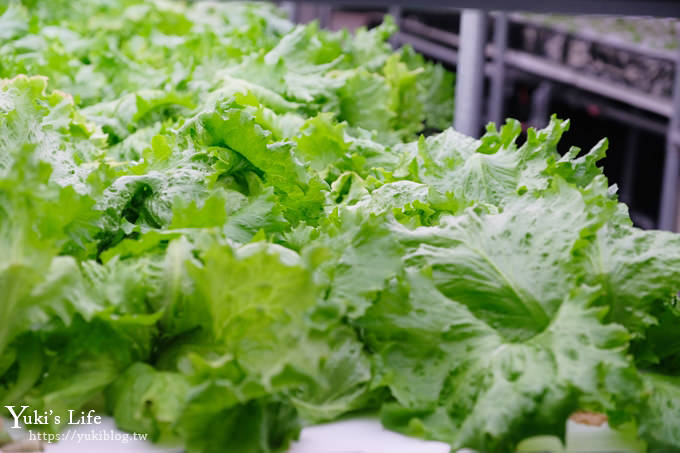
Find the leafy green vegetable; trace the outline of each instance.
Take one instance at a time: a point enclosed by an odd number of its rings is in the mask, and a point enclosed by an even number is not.
[[[126,0],[22,1],[0,3],[0,402],[60,413],[103,404],[121,429],[148,433],[154,442],[183,445],[189,452],[283,452],[305,424],[330,420],[361,409],[379,410],[387,428],[489,453],[510,451],[532,435],[565,437],[565,421],[576,409],[606,412],[612,426],[638,432],[653,453],[680,448],[680,386],[679,235],[666,232],[637,230],[598,166],[607,149],[606,139],[585,153],[574,147],[562,156],[556,149],[570,122],[553,119],[545,130],[529,130],[523,142],[518,121],[490,126],[479,141],[452,130],[453,75],[407,48],[394,52],[387,41],[396,28],[392,21],[354,33],[321,31],[316,24],[296,27],[269,4]]]

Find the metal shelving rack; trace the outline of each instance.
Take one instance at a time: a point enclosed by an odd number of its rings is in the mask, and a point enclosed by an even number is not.
[[[668,125],[648,124],[651,129],[666,128],[666,148],[658,226],[662,229],[674,230],[678,228],[678,204],[680,200],[680,49],[670,56],[675,62],[675,78],[672,101],[663,100],[640,93],[622,93],[604,83],[581,77],[576,73],[547,65],[507,49],[509,18],[507,10],[536,12],[680,17],[680,0],[575,0],[565,1],[517,0],[510,2],[499,0],[327,0],[310,2],[322,4],[320,18],[322,25],[328,21],[329,9],[336,6],[376,7],[387,8],[399,23],[402,18],[402,8],[429,10],[461,9],[460,35],[444,37],[457,46],[457,51],[416,36],[402,36],[398,41],[411,43],[418,50],[457,66],[455,129],[476,137],[482,126],[484,77],[489,76],[491,81],[487,108],[489,120],[500,122],[503,118],[504,85],[507,67],[518,67],[558,82],[569,83],[587,91],[618,100],[669,119]],[[495,11],[492,45],[488,46],[486,42],[490,11]],[[491,56],[491,64],[486,63],[487,56]],[[290,2],[295,11],[296,3]]]

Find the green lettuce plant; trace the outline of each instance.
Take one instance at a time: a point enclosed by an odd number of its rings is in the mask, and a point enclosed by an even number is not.
[[[331,420],[356,410],[378,410],[387,428],[485,452],[507,452],[532,435],[564,435],[566,418],[577,409],[607,413],[612,426],[638,432],[652,453],[680,449],[679,313],[680,235],[636,229],[597,164],[605,156],[606,140],[585,154],[575,147],[562,156],[556,148],[570,123],[553,118],[546,129],[523,131],[512,119],[477,140],[451,130],[453,76],[407,48],[394,52],[387,41],[395,26],[391,23],[354,33],[321,31],[316,25],[295,26],[267,3],[149,2],[140,0],[0,2],[0,402],[63,414],[86,407],[104,408],[123,430],[148,433],[153,441],[184,446],[190,452],[283,452],[305,424]]]

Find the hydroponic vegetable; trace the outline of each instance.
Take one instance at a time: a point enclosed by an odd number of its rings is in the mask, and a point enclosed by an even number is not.
[[[387,428],[486,452],[508,452],[529,435],[563,435],[567,417],[578,409],[607,413],[611,424],[639,434],[654,452],[680,449],[680,393],[677,291],[680,287],[680,235],[636,229],[596,163],[605,156],[606,140],[585,154],[574,148],[561,157],[556,146],[570,123],[553,118],[545,130],[531,130],[521,144],[519,123],[511,120],[476,140],[449,129],[425,137],[417,135],[451,123],[453,75],[407,49],[393,52],[387,41],[395,26],[389,21],[376,29],[334,33],[292,24],[267,4],[150,2],[140,0],[0,2],[0,402],[64,416],[71,410],[104,406],[122,430],[148,433],[155,442],[182,445],[190,452],[283,452],[303,426],[363,409],[379,409]],[[39,428],[58,432],[64,426],[54,423]]]

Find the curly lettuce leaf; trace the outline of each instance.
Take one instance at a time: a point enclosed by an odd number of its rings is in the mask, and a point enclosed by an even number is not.
[[[381,382],[388,386],[397,401],[382,407],[382,418],[387,427],[412,435],[447,441],[455,448],[467,447],[490,452],[510,451],[522,440],[533,435],[552,434],[564,435],[565,419],[575,410],[589,403],[602,410],[610,398],[621,398],[620,392],[636,391],[637,382],[632,378],[608,381],[607,376],[626,375],[632,367],[625,354],[629,336],[623,327],[603,324],[604,311],[592,305],[599,295],[597,289],[580,288],[564,300],[544,329],[524,340],[514,340],[476,315],[469,308],[437,291],[429,277],[410,270],[404,280],[381,298],[358,322],[366,332],[368,343],[377,354]]]

